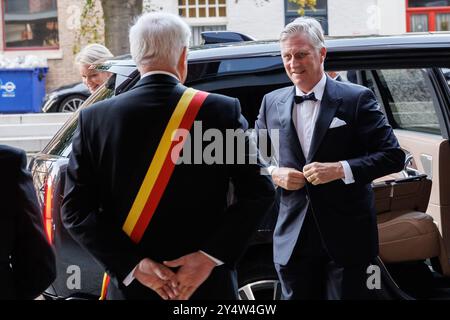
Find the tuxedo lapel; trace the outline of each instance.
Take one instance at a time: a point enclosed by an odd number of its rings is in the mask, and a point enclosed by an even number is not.
[[[292,87],[292,90],[289,90],[287,94],[278,101],[277,105],[277,109],[279,117],[280,122],[284,130],[280,134],[280,139],[286,139],[287,150],[293,154],[298,161],[299,168],[302,168],[305,162],[305,160],[298,136],[293,122],[292,115],[293,108],[294,104],[295,87]]]
[[[338,96],[337,87],[334,81],[327,77],[326,85],[322,99],[319,112],[316,123],[312,138],[310,149],[307,159],[307,163],[311,162],[321,143],[339,106],[342,102],[342,98]]]

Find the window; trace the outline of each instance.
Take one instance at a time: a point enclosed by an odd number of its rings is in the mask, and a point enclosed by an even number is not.
[[[37,48],[59,48],[58,24],[56,0],[3,0],[4,28],[4,40],[6,49]]]
[[[450,6],[450,0],[409,0],[409,2],[408,6],[411,7],[435,7]]]
[[[188,81],[192,82],[201,79],[205,79],[213,77],[219,77],[233,74],[238,74],[247,73],[254,74],[267,71],[274,72],[272,71],[282,69],[284,74],[284,67],[281,58],[278,54],[277,56],[251,57],[246,58],[228,59],[196,63],[190,63]]]
[[[307,7],[305,9],[305,14],[310,13],[316,11],[322,11],[326,12],[327,8],[327,0],[317,0],[315,8],[317,10],[312,10]],[[297,12],[299,8],[299,5],[288,0],[287,5],[287,11],[292,12]]]
[[[226,17],[226,0],[178,0],[179,14],[181,17],[190,18],[197,18],[220,17]]]
[[[428,78],[426,69],[387,69],[383,70],[372,71],[372,75],[378,85],[378,89],[374,91],[383,97],[378,97],[379,101],[383,101],[385,110],[389,112],[387,115],[390,120],[391,125],[395,128],[441,135],[440,126],[433,99],[431,83]]]
[[[411,30],[409,31],[414,32],[424,32],[428,31],[428,15],[426,14],[413,14],[415,15],[411,15],[411,27],[410,25]]]
[[[408,0],[407,16],[407,32],[445,31],[450,31],[450,0],[441,0],[437,1],[423,0]]]
[[[312,10],[307,7],[305,9],[305,16],[313,17],[318,20],[321,24],[325,34],[328,34],[327,10],[327,0],[316,0],[315,10]],[[295,18],[299,17],[298,13],[299,5],[288,0],[285,0],[285,23],[287,24],[294,20]]]

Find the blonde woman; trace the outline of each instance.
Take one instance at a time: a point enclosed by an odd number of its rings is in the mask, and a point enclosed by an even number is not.
[[[111,73],[104,71],[100,71],[93,69],[93,65],[103,62],[113,57],[113,54],[104,46],[100,44],[90,44],[82,49],[78,54],[75,59],[76,64],[78,65],[80,74],[83,82],[88,88],[91,94],[100,86],[110,78]]]

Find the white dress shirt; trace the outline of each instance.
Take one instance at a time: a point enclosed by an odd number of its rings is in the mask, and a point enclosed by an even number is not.
[[[295,86],[296,95],[301,96],[309,94],[313,92],[317,101],[307,100],[299,104],[294,104],[292,115],[293,122],[295,127],[305,159],[307,158],[309,153],[313,134],[319,112],[320,111],[321,103],[323,97],[327,79],[325,72],[321,79],[313,88],[310,92],[305,93]],[[346,184],[354,183],[355,182],[351,168],[347,161],[340,161],[343,167],[345,177],[341,180]],[[276,167],[272,166],[268,168],[270,174]]]

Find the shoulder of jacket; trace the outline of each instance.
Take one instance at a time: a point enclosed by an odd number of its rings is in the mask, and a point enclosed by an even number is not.
[[[206,92],[208,95],[207,99],[211,100],[220,101],[223,103],[228,103],[232,104],[235,102],[236,98],[220,94]]]
[[[270,92],[268,93],[264,96],[265,106],[266,109],[279,102],[285,101],[288,97],[290,95],[291,95],[294,89],[294,86],[287,86],[289,87],[284,87]]]
[[[0,170],[5,173],[8,173],[12,169],[20,168],[26,164],[26,154],[23,150],[16,148],[4,145],[0,145]]]

